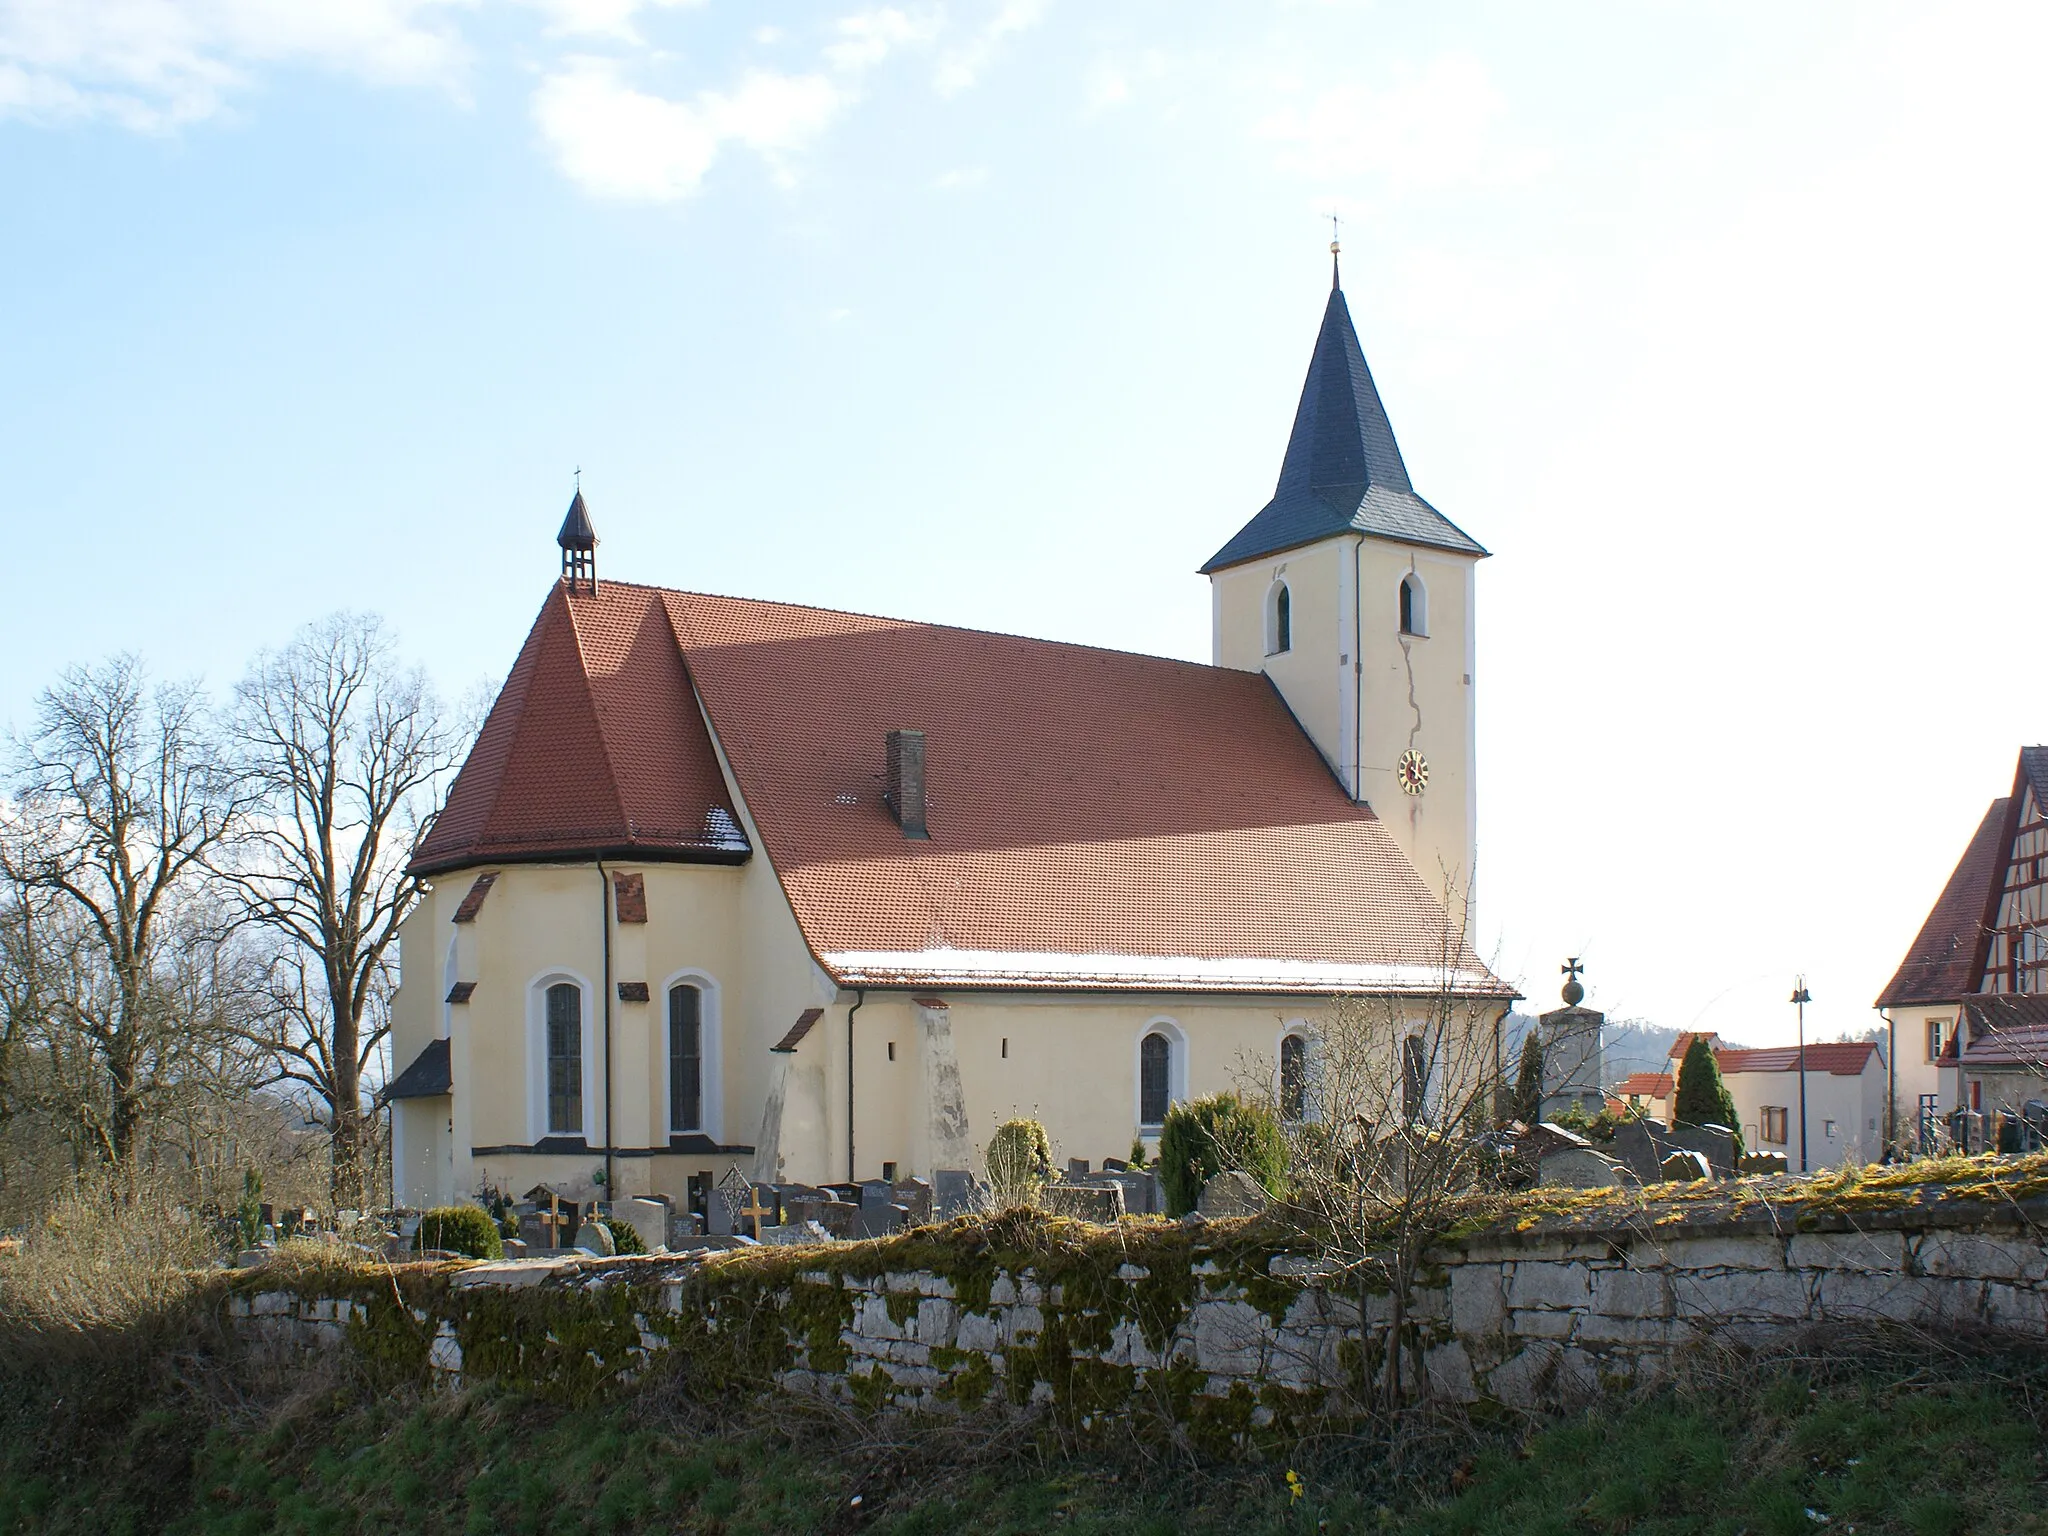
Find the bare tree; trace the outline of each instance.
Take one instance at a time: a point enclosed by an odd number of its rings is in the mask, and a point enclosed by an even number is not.
[[[1498,1022],[1507,994],[1469,950],[1461,917],[1447,921],[1429,990],[1398,997],[1334,997],[1311,1027],[1305,1085],[1296,1089],[1270,1068],[1247,1075],[1246,1087],[1279,1111],[1291,1146],[1291,1188],[1287,1208],[1353,1289],[1363,1322],[1381,1297],[1386,1311],[1385,1349],[1360,1351],[1358,1398],[1392,1407],[1423,1382],[1420,1345],[1410,1318],[1410,1299],[1427,1251],[1442,1235],[1491,1164],[1487,1139],[1504,1085]]]
[[[440,779],[455,763],[460,738],[442,725],[440,706],[421,671],[400,666],[389,636],[375,616],[343,613],[310,624],[279,652],[260,654],[237,689],[229,728],[258,806],[231,875],[247,921],[280,935],[287,945],[269,966],[264,1042],[276,1064],[276,1079],[306,1090],[332,1138],[331,1196],[339,1206],[362,1203],[366,1153],[374,1154],[364,1082],[386,1036],[398,927],[420,892],[405,864]]]
[[[243,801],[211,738],[202,693],[192,684],[149,686],[140,660],[124,654],[94,666],[70,669],[38,699],[33,732],[12,742],[10,782],[15,812],[0,833],[0,872],[19,892],[52,897],[45,929],[75,940],[61,993],[44,1004],[65,1027],[48,1035],[49,1048],[81,1051],[90,1087],[73,1107],[77,1128],[109,1165],[131,1165],[151,1102],[175,1083],[189,1037],[164,978],[169,930],[207,875],[207,859],[236,827]]]

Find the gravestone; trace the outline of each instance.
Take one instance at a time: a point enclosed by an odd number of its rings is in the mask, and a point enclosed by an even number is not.
[[[1538,1161],[1538,1182],[1540,1186],[1571,1188],[1620,1187],[1624,1182],[1624,1166],[1616,1160],[1587,1148],[1564,1148],[1544,1157]]]
[[[695,1211],[671,1207],[669,1211],[667,1232],[663,1244],[672,1251],[679,1251],[703,1238],[704,1217]]]
[[[1698,1126],[1686,1125],[1675,1126],[1669,1133],[1670,1140],[1677,1149],[1699,1153],[1707,1161],[1712,1177],[1732,1177],[1735,1157],[1735,1133],[1729,1127],[1707,1124]]]
[[[816,1220],[806,1220],[763,1229],[760,1240],[763,1245],[804,1246],[829,1243],[836,1239]]]
[[[1084,1159],[1069,1159],[1067,1169],[1067,1175],[1070,1180],[1078,1180],[1087,1178],[1091,1171],[1090,1162]]]
[[[1122,1188],[1115,1184],[1056,1183],[1045,1186],[1040,1193],[1040,1204],[1051,1214],[1107,1225],[1115,1224],[1125,1215]]]
[[[863,1227],[869,1237],[890,1236],[904,1226],[907,1213],[896,1201],[893,1181],[865,1181],[860,1187],[859,1205]]]
[[[1103,1172],[1123,1172],[1129,1170],[1129,1165],[1126,1161],[1116,1158],[1104,1158],[1103,1163]]]
[[[530,1249],[554,1249],[557,1245],[556,1238],[546,1213],[528,1210],[518,1215],[518,1228],[520,1240]]]
[[[1647,1183],[1661,1180],[1663,1160],[1674,1151],[1695,1151],[1705,1157],[1714,1177],[1731,1177],[1734,1172],[1734,1133],[1721,1126],[1680,1126],[1671,1129],[1652,1121],[1635,1120],[1620,1126],[1609,1149],[1628,1166],[1638,1180]]]
[[[599,1256],[613,1256],[616,1252],[616,1244],[608,1228],[592,1218],[584,1222],[577,1230],[573,1246]]]
[[[1227,1170],[1219,1173],[1204,1184],[1197,1206],[1198,1213],[1211,1220],[1257,1216],[1270,1209],[1274,1202],[1262,1184],[1250,1174],[1239,1170]]]
[[[1123,1190],[1125,1213],[1134,1215],[1157,1214],[1163,1208],[1157,1192],[1157,1181],[1150,1172],[1124,1169],[1095,1175],[1090,1182],[1101,1184],[1113,1183]]]
[[[1767,1176],[1784,1174],[1788,1169],[1788,1159],[1781,1153],[1765,1152],[1745,1156],[1737,1160],[1736,1169],[1739,1174],[1747,1176]]]
[[[667,1200],[655,1197],[633,1196],[614,1207],[614,1214],[631,1226],[639,1236],[647,1252],[654,1253],[666,1247],[670,1221],[670,1209]]]
[[[860,1207],[856,1204],[835,1199],[821,1192],[813,1197],[790,1200],[785,1207],[785,1224],[817,1223],[831,1237],[843,1240],[855,1240],[865,1235]]]
[[[934,1218],[941,1221],[977,1210],[981,1204],[977,1183],[972,1174],[963,1170],[938,1169],[933,1173],[933,1192]]]
[[[1660,1177],[1667,1182],[1687,1182],[1713,1179],[1713,1172],[1704,1155],[1696,1151],[1686,1150],[1675,1150],[1664,1157],[1660,1166]]]
[[[929,1225],[933,1219],[933,1188],[928,1181],[915,1177],[898,1181],[895,1186],[895,1201],[907,1212],[907,1225],[915,1226]]]

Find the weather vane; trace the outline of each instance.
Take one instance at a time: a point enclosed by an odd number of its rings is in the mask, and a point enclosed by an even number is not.
[[[1338,254],[1340,250],[1340,243],[1339,220],[1338,216],[1334,212],[1330,216],[1332,227],[1332,240],[1330,249],[1333,255]]]

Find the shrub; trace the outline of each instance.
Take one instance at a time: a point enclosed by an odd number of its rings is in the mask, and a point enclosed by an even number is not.
[[[1203,1185],[1219,1172],[1235,1168],[1251,1174],[1274,1196],[1283,1192],[1288,1165],[1287,1144],[1276,1114],[1266,1105],[1250,1103],[1231,1092],[1225,1092],[1169,1107],[1159,1142],[1158,1173],[1164,1189],[1168,1215],[1178,1217],[1196,1208]]]
[[[245,1168],[242,1193],[236,1209],[242,1244],[245,1249],[254,1248],[261,1237],[261,1203],[262,1185],[261,1174],[252,1166]]]
[[[1032,1204],[1052,1177],[1052,1157],[1048,1137],[1041,1123],[1031,1119],[1013,1119],[998,1127],[984,1153],[994,1202],[1000,1208]]]
[[[420,1251],[433,1250],[459,1253],[476,1259],[502,1259],[504,1252],[498,1228],[487,1212],[476,1206],[463,1205],[436,1208],[425,1213],[415,1238],[415,1248]]]
[[[1674,1121],[1681,1125],[1719,1124],[1734,1131],[1734,1150],[1738,1156],[1744,1151],[1737,1109],[1721,1075],[1716,1059],[1704,1035],[1695,1035],[1681,1063],[1674,1104]]]
[[[1134,1170],[1143,1170],[1148,1166],[1145,1148],[1142,1137],[1134,1137],[1127,1165]]]
[[[1533,1127],[1542,1120],[1544,1064],[1544,1052],[1538,1029],[1532,1027],[1525,1036],[1521,1052],[1518,1074],[1511,1102],[1511,1118]]]
[[[648,1251],[642,1238],[637,1229],[622,1219],[606,1216],[599,1218],[602,1225],[607,1228],[614,1242],[614,1252],[619,1255],[644,1254]]]
[[[215,1236],[209,1224],[193,1216],[174,1182],[93,1169],[61,1191],[44,1217],[26,1229],[17,1252],[0,1258],[0,1378],[4,1378],[16,1349],[38,1337],[111,1338],[172,1314],[197,1295],[197,1277],[215,1257]]]

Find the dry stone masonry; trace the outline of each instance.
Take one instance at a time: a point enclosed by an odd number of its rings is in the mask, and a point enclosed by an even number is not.
[[[447,1381],[513,1358],[543,1372],[552,1354],[519,1345],[517,1316],[484,1299],[521,1290],[554,1300],[546,1335],[588,1383],[625,1379],[666,1353],[701,1373],[714,1361],[736,1383],[845,1398],[865,1406],[952,1410],[997,1401],[1084,1416],[1147,1404],[1232,1437],[1338,1410],[1387,1346],[1393,1302],[1251,1221],[1188,1226],[1154,1223],[1093,1230],[1068,1223],[1044,1257],[1005,1257],[988,1224],[961,1223],[883,1242],[701,1258],[575,1259],[473,1266],[408,1294],[402,1330],[425,1342],[424,1371]],[[1767,1184],[1713,1199],[1662,1202],[1586,1196],[1582,1205],[1493,1227],[1432,1253],[1406,1306],[1408,1351],[1423,1364],[1424,1389],[1441,1398],[1529,1406],[1654,1378],[1684,1349],[1710,1342],[1748,1348],[1791,1342],[1823,1324],[1922,1324],[2048,1338],[2048,1192],[1982,1199],[1908,1190],[1880,1200],[1774,1204]],[[230,1312],[245,1332],[314,1346],[369,1336],[379,1303],[265,1287],[260,1271],[242,1278]],[[565,1322],[580,1307],[594,1319],[587,1341]]]

